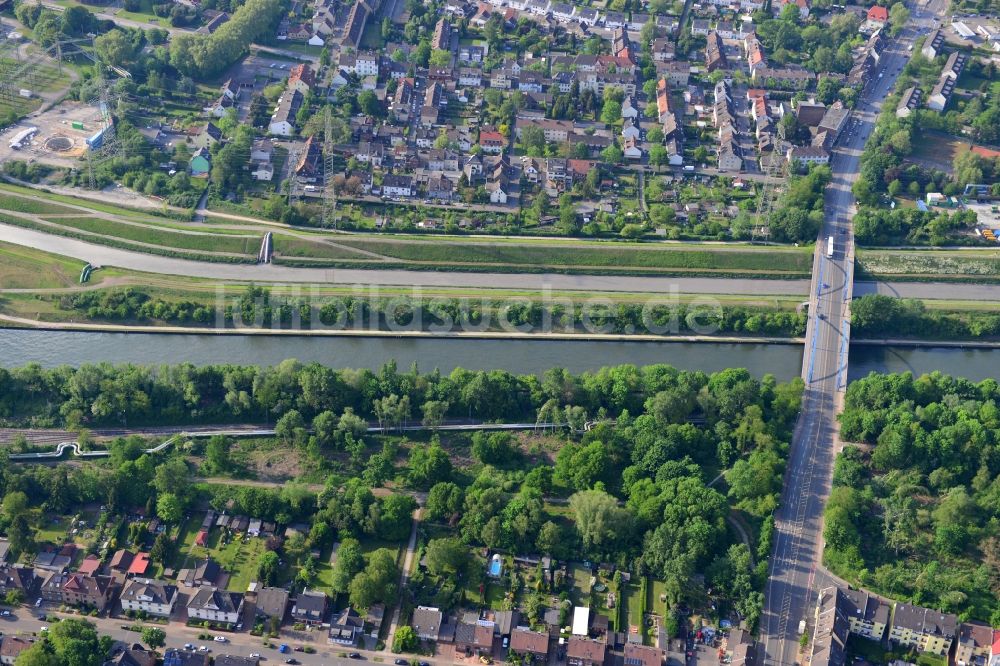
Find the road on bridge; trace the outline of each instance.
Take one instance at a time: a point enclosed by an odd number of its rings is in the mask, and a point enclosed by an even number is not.
[[[861,153],[874,125],[886,95],[892,91],[898,74],[909,58],[908,48],[918,34],[927,34],[927,20],[936,21],[944,12],[944,0],[932,0],[923,8],[910,7],[915,16],[882,58],[832,156],[832,181],[826,192],[824,224],[817,244],[810,295],[810,306],[802,371],[805,387],[801,414],[794,435],[781,504],[776,516],[774,546],[761,624],[761,645],[764,663],[785,666],[801,663],[799,652],[799,622],[805,620],[810,630],[817,589],[831,582],[822,568],[822,530],[824,505],[830,489],[833,461],[839,446],[836,418],[846,384],[854,256],[851,217],[855,208],[851,187],[858,174]],[[834,237],[833,257],[827,257],[828,238]]]

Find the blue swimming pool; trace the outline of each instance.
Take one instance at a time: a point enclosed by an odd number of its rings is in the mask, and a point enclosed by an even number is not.
[[[498,555],[494,555],[494,556],[490,561],[488,569],[488,574],[493,577],[498,577],[501,575],[502,567],[502,563],[501,559]]]

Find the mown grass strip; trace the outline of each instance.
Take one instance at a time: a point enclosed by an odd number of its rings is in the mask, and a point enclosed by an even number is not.
[[[69,214],[80,213],[79,210],[41,200],[6,194],[0,194],[0,210],[37,214]]]
[[[156,245],[142,245],[119,238],[99,236],[92,233],[76,229],[55,227],[27,219],[0,213],[0,223],[21,227],[38,231],[43,233],[77,239],[99,245],[163,256],[221,263],[256,263],[256,251],[251,255],[207,254],[164,247]],[[141,242],[150,242],[146,240]]]
[[[250,236],[232,236],[213,234],[175,232],[157,226],[142,226],[115,222],[101,218],[87,217],[76,217],[72,218],[53,218],[47,221],[63,226],[75,228],[85,232],[178,249],[237,254],[256,254],[260,246],[261,238]]]
[[[0,242],[0,288],[11,289],[42,289],[75,286],[85,262],[17,245]]]
[[[362,259],[370,261],[370,257],[358,252],[326,243],[312,241],[276,233],[273,237],[275,255],[300,258],[335,259]]]
[[[405,261],[437,263],[455,267],[465,264],[505,264],[520,268],[568,268],[587,267],[623,270],[646,269],[721,271],[759,271],[793,277],[808,275],[811,269],[811,253],[804,252],[692,248],[625,246],[566,247],[531,245],[489,245],[481,243],[439,242],[391,242],[350,238],[337,241],[342,244]]]

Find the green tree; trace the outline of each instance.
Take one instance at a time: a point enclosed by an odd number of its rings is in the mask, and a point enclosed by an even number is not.
[[[333,568],[331,587],[336,593],[343,593],[348,591],[350,583],[354,576],[364,568],[364,559],[359,542],[352,538],[346,538],[341,543],[337,553],[337,558]]]
[[[574,516],[576,528],[581,538],[585,554],[597,556],[607,555],[624,549],[632,528],[633,520],[631,513],[626,509],[619,506],[615,498],[601,490],[586,490],[577,493],[570,497],[569,506]]]
[[[449,482],[440,482],[431,487],[425,506],[424,515],[427,520],[435,521],[449,518],[459,512],[462,507],[464,499],[464,494],[462,490],[457,484]]]
[[[461,573],[469,562],[468,549],[458,538],[438,538],[428,542],[425,553],[428,570],[435,575],[442,576]]]
[[[143,628],[141,634],[143,642],[153,650],[165,646],[166,632],[162,629],[155,627],[147,627],[149,626]]]
[[[419,639],[414,629],[407,625],[398,627],[393,640],[392,651],[396,653],[415,652],[419,644]]]
[[[366,609],[376,602],[388,603],[394,601],[399,573],[396,563],[395,552],[382,547],[371,554],[367,566],[351,580],[349,587],[349,593],[351,604],[357,608]]]
[[[175,495],[171,493],[162,493],[157,500],[157,514],[164,522],[172,524],[178,524],[183,516],[183,508],[180,499]]]
[[[273,551],[266,551],[258,557],[257,577],[260,582],[265,585],[274,585],[277,581],[280,567],[278,554]]]

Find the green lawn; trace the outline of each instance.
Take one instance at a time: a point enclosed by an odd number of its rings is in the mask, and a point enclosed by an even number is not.
[[[80,214],[79,210],[35,198],[31,198],[10,194],[0,194],[0,210],[37,214]]]
[[[572,564],[570,567],[570,574],[572,577],[572,586],[571,597],[575,605],[590,605],[591,591],[590,581],[591,575],[590,570],[578,564]]]
[[[204,547],[193,545],[201,524],[200,514],[187,521],[181,529],[177,540],[179,545],[174,564],[175,570],[193,566],[195,562],[209,557],[218,562],[223,569],[231,575],[226,589],[238,592],[245,592],[249,583],[257,578],[257,562],[264,549],[264,540],[260,538],[250,537],[246,543],[241,539],[234,538],[228,543],[222,543],[223,530],[215,527],[210,530]]]
[[[622,631],[630,633],[633,626],[641,635],[645,636],[645,628],[643,620],[642,611],[641,587],[637,582],[633,582],[623,587],[623,595],[626,597],[621,602],[627,605],[627,624],[619,629]]]
[[[533,267],[581,267],[631,269],[648,271],[667,270],[725,272],[756,272],[797,276],[807,275],[811,268],[812,252],[808,249],[695,248],[678,246],[657,246],[616,243],[580,243],[570,248],[561,243],[546,244],[536,243],[492,243],[434,240],[432,242],[351,238],[338,239],[338,243],[399,260],[445,265],[500,265]]]
[[[0,288],[56,288],[76,285],[85,262],[20,246],[0,242]]]
[[[155,245],[167,248],[248,255],[257,254],[261,240],[261,236],[236,236],[202,232],[184,233],[171,231],[162,227],[121,223],[93,217],[44,218],[61,226],[73,228],[85,233],[118,238],[123,240]],[[49,229],[50,233],[61,233],[56,229]]]

